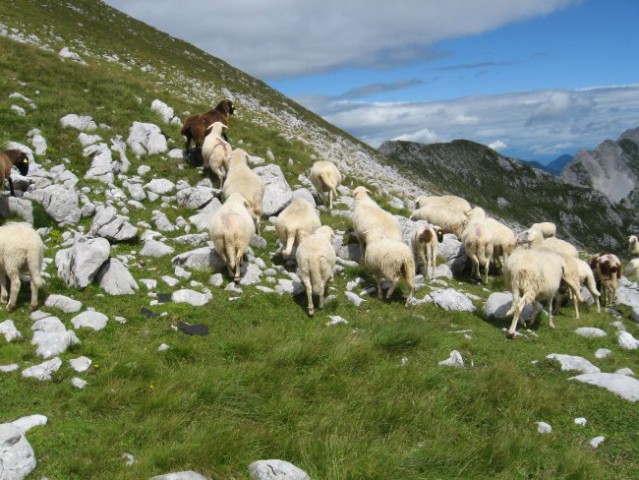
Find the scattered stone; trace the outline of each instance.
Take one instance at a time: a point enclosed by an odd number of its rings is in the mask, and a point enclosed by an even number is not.
[[[595,353],[595,357],[599,359],[601,359],[605,358],[611,354],[612,352],[611,350],[604,348],[599,348]]]
[[[0,372],[4,372],[7,373],[15,371],[19,369],[19,365],[17,364],[9,364],[7,365],[0,365]]]
[[[82,303],[78,301],[63,295],[56,294],[52,294],[47,297],[44,305],[51,308],[56,308],[66,313],[74,313],[79,311],[82,307]]]
[[[606,332],[601,329],[592,327],[583,327],[575,329],[575,333],[585,338],[602,338],[607,336]]]
[[[268,165],[257,167],[252,170],[261,177],[265,188],[263,204],[263,215],[269,217],[277,214],[292,202],[293,197],[291,189],[286,180],[280,167],[276,164],[268,164]]]
[[[89,369],[92,363],[92,360],[85,356],[81,356],[74,359],[68,360],[73,370],[79,373],[84,372]]]
[[[72,325],[73,323],[75,329],[86,327],[97,331],[101,330],[105,328],[108,320],[107,316],[101,313],[93,311],[86,311],[71,319]]]
[[[550,354],[545,357],[547,358],[556,360],[560,362],[562,371],[578,371],[586,374],[595,373],[599,373],[600,369],[587,360],[582,357],[560,354]]]
[[[538,426],[538,432],[542,434],[548,434],[552,432],[552,426],[545,422],[536,422]]]
[[[159,345],[157,350],[160,352],[162,352],[166,351],[170,348],[168,344],[163,343]]]
[[[84,389],[87,384],[88,383],[84,380],[78,377],[73,377],[71,381],[72,385],[76,388],[80,389]]]
[[[363,302],[366,302],[366,300],[362,298],[353,292],[345,291],[344,294],[350,302],[351,301],[355,306],[359,307]]]
[[[326,326],[334,326],[340,324],[348,324],[348,321],[340,316],[329,316],[330,320],[330,321],[325,323]]]
[[[54,358],[37,365],[30,367],[22,371],[22,376],[26,378],[35,378],[42,381],[46,381],[51,380],[51,375],[57,371],[62,365],[62,360],[58,357]]]
[[[600,444],[604,442],[605,438],[604,436],[597,436],[590,440],[589,443],[591,446],[592,447],[596,449]]]
[[[21,430],[16,426],[11,423],[0,424],[0,462],[1,468],[0,473],[2,480],[21,480],[27,477],[36,467],[36,461],[33,449]]]
[[[449,311],[453,311],[474,312],[476,309],[471,300],[465,295],[451,288],[431,292],[430,296],[436,305]]]
[[[512,294],[509,292],[492,292],[488,298],[482,309],[485,318],[501,320],[508,318],[506,314],[512,305]],[[528,305],[523,309],[521,317],[528,321],[531,318],[532,312],[532,305]]]
[[[464,361],[462,356],[458,350],[451,351],[448,359],[439,362],[439,365],[445,366],[460,367],[464,367]]]
[[[589,373],[570,378],[569,380],[575,380],[604,388],[616,394],[629,401],[634,402],[639,401],[639,381],[629,376],[607,373]]]
[[[11,320],[6,320],[0,324],[0,334],[4,335],[7,342],[11,342],[14,340],[20,340],[23,336],[17,329],[13,321]]]
[[[633,335],[626,331],[617,331],[617,339],[619,344],[622,349],[629,350],[635,350],[639,348],[639,340],[635,339]]]
[[[127,143],[135,155],[155,154],[167,152],[168,148],[166,139],[162,134],[161,129],[156,125],[149,123],[144,123],[135,121],[130,128]]]
[[[91,131],[97,129],[97,125],[93,120],[91,116],[80,116],[76,114],[68,114],[60,119],[60,123],[63,128],[73,128],[82,131]]]
[[[98,236],[114,242],[124,242],[135,239],[139,230],[129,222],[128,218],[122,215],[118,215],[116,209],[111,206],[99,206],[96,210],[95,216],[90,227],[89,234]]]
[[[182,289],[177,291],[172,294],[172,298],[173,302],[180,303],[187,303],[194,306],[200,306],[204,305],[210,301],[213,296],[209,293],[204,294],[193,290],[187,289]]]
[[[180,190],[176,196],[178,206],[194,210],[202,208],[212,201],[215,196],[212,188],[202,187],[191,187]]]
[[[192,471],[183,471],[181,472],[171,473],[152,477],[150,480],[208,480],[207,478],[200,474],[196,472]]]
[[[579,417],[574,419],[574,423],[577,425],[581,426],[585,426],[587,423],[587,422],[586,418],[582,417]]]
[[[281,460],[274,459],[272,460],[260,460],[250,464],[248,468],[250,477],[253,480],[311,480],[308,474],[291,463]]]
[[[74,331],[68,330],[62,324],[62,329],[54,330],[35,330],[32,339],[32,345],[37,346],[36,353],[45,359],[60,355],[66,351],[69,347],[81,343]],[[36,324],[32,328],[37,329]]]
[[[96,277],[96,279],[102,289],[111,295],[132,295],[139,289],[138,285],[126,266],[120,260],[111,258],[103,264]]]
[[[167,255],[172,254],[175,250],[174,248],[167,245],[159,241],[153,240],[147,240],[144,244],[143,248],[140,252],[140,255],[150,257],[158,258]]]
[[[48,215],[54,220],[59,223],[68,223],[75,224],[81,219],[82,213],[79,207],[79,196],[75,191],[59,185],[50,185],[43,188],[29,191],[24,194],[24,198],[33,200],[41,204]]]

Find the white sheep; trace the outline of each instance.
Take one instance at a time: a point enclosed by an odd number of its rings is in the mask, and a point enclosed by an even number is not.
[[[638,238],[636,235],[632,235],[628,237],[629,247],[629,251],[631,255],[635,256],[639,256],[639,243]]]
[[[333,197],[338,195],[336,188],[340,185],[342,178],[338,169],[334,163],[326,160],[315,161],[310,172],[310,180],[321,199],[324,205],[326,202],[326,193],[328,193],[329,203],[329,209],[332,209]]]
[[[450,195],[434,196],[429,196],[421,195],[416,198],[415,203],[415,208],[418,209],[427,205],[432,205],[446,208],[450,210],[458,211],[465,214],[469,213],[471,209],[470,203],[466,200],[458,196]]]
[[[376,279],[378,298],[382,299],[382,292],[381,281],[383,277],[387,279],[392,283],[386,294],[387,299],[391,297],[396,287],[397,283],[401,278],[405,279],[409,286],[409,293],[406,302],[406,306],[412,297],[415,287],[415,263],[412,251],[403,241],[375,236],[369,239],[369,243],[367,247],[364,261],[366,266],[370,269]]]
[[[28,270],[30,276],[31,296],[31,310],[36,310],[38,303],[38,290],[44,283],[41,277],[41,272],[43,260],[44,245],[39,234],[28,223],[10,223],[0,227],[0,302],[7,303],[7,294],[5,274],[10,278],[10,291],[6,311],[12,311],[15,306],[21,285],[20,270]]]
[[[554,237],[556,234],[556,225],[551,222],[538,222],[540,223],[535,223],[529,228],[533,228],[539,230],[542,234],[544,238]]]
[[[336,254],[331,242],[335,235],[332,228],[328,226],[321,226],[313,233],[305,238],[298,247],[296,254],[296,259],[298,267],[298,274],[304,285],[307,296],[307,310],[309,315],[313,316],[315,312],[313,301],[313,293],[319,297],[318,308],[323,308],[327,284],[333,280],[333,271],[336,261]]]
[[[543,238],[543,234],[539,229],[531,228],[517,235],[517,246],[526,249],[550,250],[558,254],[562,257],[564,264],[564,271],[563,280],[569,290],[569,296],[572,298],[575,311],[575,318],[580,319],[578,303],[584,300],[581,295],[581,275],[578,263],[578,252],[576,248],[568,242],[555,237]]]
[[[435,269],[437,264],[438,244],[442,242],[444,234],[440,226],[432,225],[423,225],[417,227],[414,231],[411,240],[414,254],[420,261],[422,265],[422,272],[425,277],[431,279],[435,277]]]
[[[506,315],[514,315],[507,333],[508,338],[514,338],[517,325],[524,307],[528,304],[533,304],[532,323],[540,311],[538,301],[546,300],[550,328],[555,327],[552,315],[552,303],[559,290],[564,273],[565,265],[563,258],[555,252],[545,249],[535,249],[517,248],[505,262],[504,271],[505,280],[512,293],[512,305]]]
[[[305,198],[299,197],[293,200],[278,216],[274,222],[277,234],[281,244],[284,246],[283,255],[287,257],[290,256],[294,245],[298,245],[309,235],[322,225],[318,214],[311,204]]]
[[[223,187],[223,192],[225,199],[234,193],[239,193],[249,202],[249,210],[254,220],[257,232],[260,233],[261,216],[263,209],[264,185],[263,181],[256,173],[252,171],[248,165],[248,153],[242,149],[236,149],[232,151],[229,163],[229,169]]]
[[[361,257],[365,257],[366,249],[369,238],[374,236],[387,238],[402,241],[402,232],[398,220],[391,214],[383,209],[369,196],[371,192],[363,186],[358,186],[353,191],[354,200],[352,220],[354,229],[354,233],[358,240],[361,248]]]
[[[240,282],[242,258],[247,251],[250,242],[255,232],[255,226],[252,218],[248,210],[248,201],[239,193],[235,192],[230,195],[219,209],[212,216],[209,227],[209,234],[216,250],[223,258],[229,273],[236,283]]]
[[[202,153],[203,163],[208,166],[217,176],[220,182],[220,189],[223,185],[225,176],[229,168],[229,163],[232,150],[231,146],[223,137],[223,130],[228,128],[223,122],[215,122],[206,129],[211,131],[206,136],[202,145]]]
[[[439,225],[444,233],[451,233],[460,238],[468,222],[468,217],[464,212],[446,207],[440,204],[430,203],[417,208],[411,215],[410,219],[414,221],[420,220],[424,220],[432,224]]]
[[[628,263],[625,270],[626,275],[629,279],[633,279],[639,284],[639,258],[632,258]]]
[[[615,304],[615,298],[618,281],[621,277],[622,266],[620,260],[616,255],[609,253],[603,253],[590,259],[590,266],[593,271],[602,295],[602,302],[605,306],[609,306]]]
[[[593,297],[596,304],[597,312],[600,313],[600,293],[597,288],[594,273],[588,263],[580,259],[575,259],[577,265],[579,276],[580,284],[585,286],[589,291]]]

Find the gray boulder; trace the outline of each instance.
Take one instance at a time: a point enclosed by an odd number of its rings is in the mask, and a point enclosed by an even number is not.
[[[138,229],[131,224],[126,217],[119,215],[114,207],[110,206],[99,206],[96,210],[95,216],[90,227],[89,234],[101,237],[114,242],[122,242],[134,239],[137,235]]]
[[[466,295],[451,288],[446,289],[437,290],[430,293],[430,297],[435,304],[444,309],[450,311],[474,312],[476,308],[473,304],[470,298],[466,296]]]
[[[192,471],[183,471],[181,472],[171,473],[152,477],[150,480],[208,480],[207,478],[200,474],[196,472]]]
[[[66,313],[74,313],[80,311],[82,304],[81,302],[65,296],[56,294],[52,294],[47,297],[44,305],[51,308],[56,308],[61,310]]]
[[[76,287],[82,289],[90,284],[102,266],[109,259],[111,247],[107,240],[103,238],[90,239],[82,238],[75,242],[71,248],[60,250],[56,253],[55,262],[59,277],[62,278],[69,287]]]
[[[115,166],[109,146],[105,143],[99,143],[86,146],[82,153],[84,157],[92,157],[91,165],[84,177],[86,179],[93,179],[108,184],[112,184],[114,180],[114,174]]]
[[[71,321],[75,329],[84,328],[90,328],[96,331],[103,330],[101,329],[105,328],[108,320],[107,316],[99,312],[89,310],[82,313],[72,318]]]
[[[172,258],[173,267],[180,266],[186,268],[197,270],[210,270],[217,271],[224,268],[225,264],[222,258],[214,249],[207,247],[203,247],[198,249],[183,253]]]
[[[135,293],[139,288],[137,283],[125,265],[119,259],[111,258],[103,264],[96,276],[96,280],[105,291],[111,295],[130,295]]]
[[[178,206],[194,210],[202,208],[210,202],[215,196],[213,188],[203,187],[189,187],[178,191],[176,198]]]
[[[143,247],[140,253],[142,256],[153,257],[160,257],[174,253],[174,248],[167,245],[159,241],[154,240],[150,239],[145,242]]]
[[[268,217],[276,215],[287,206],[290,204],[293,198],[292,191],[285,178],[280,167],[275,164],[268,164],[268,165],[257,167],[253,170],[263,180],[265,189],[263,204],[263,216]]]
[[[33,449],[20,428],[11,423],[0,424],[0,478],[3,480],[21,480],[27,477],[36,467],[36,461]]]
[[[208,231],[212,215],[223,205],[217,198],[215,198],[210,202],[202,209],[195,215],[189,217],[189,220],[195,227],[199,232]]]
[[[32,202],[26,199],[9,196],[0,196],[0,216],[3,217],[16,216],[28,223],[33,224],[33,209]]]
[[[78,194],[73,190],[67,189],[59,185],[50,185],[44,188],[25,193],[24,198],[33,200],[41,204],[49,216],[59,223],[77,223],[81,217],[81,210],[78,205],[79,201]]]
[[[133,124],[130,128],[127,143],[135,155],[155,154],[167,152],[168,148],[167,141],[158,126],[150,123],[133,122]]]
[[[250,464],[248,468],[250,477],[253,480],[312,480],[308,474],[291,463],[283,460],[271,459],[273,460],[260,460]]]

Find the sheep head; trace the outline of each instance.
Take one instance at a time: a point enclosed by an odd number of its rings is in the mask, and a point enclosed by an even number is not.
[[[26,153],[20,150],[16,149],[11,149],[3,152],[13,163],[15,167],[19,170],[20,174],[24,176],[27,175],[29,168],[29,159]]]
[[[365,187],[363,186],[357,186],[353,191],[353,196],[355,200],[360,200],[366,198],[368,198],[371,193],[371,191]]]

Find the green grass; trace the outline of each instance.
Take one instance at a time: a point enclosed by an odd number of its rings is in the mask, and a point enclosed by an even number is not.
[[[342,295],[348,282],[359,276],[371,287],[373,280],[363,267],[348,267],[336,277],[332,300],[311,319],[306,314],[306,295],[263,294],[248,286],[240,296],[213,287],[213,298],[204,308],[172,303],[153,305],[144,285],[135,296],[110,297],[94,284],[81,291],[66,287],[52,263],[46,270],[50,277],[39,298],[55,293],[69,296],[110,317],[106,329],[96,332],[86,329],[76,332],[82,343],[62,354],[63,366],[48,383],[21,378],[20,370],[42,361],[32,347],[27,288],[22,289],[16,311],[9,316],[26,338],[10,344],[0,339],[0,365],[19,363],[20,371],[0,374],[2,389],[0,423],[37,413],[47,416],[48,424],[27,432],[38,463],[32,478],[70,479],[137,479],[190,469],[215,479],[248,479],[247,465],[259,459],[278,458],[294,463],[316,479],[635,479],[639,470],[638,409],[603,389],[567,381],[573,374],[544,358],[551,353],[582,355],[606,371],[637,365],[637,353],[617,348],[612,317],[585,306],[580,322],[573,321],[569,308],[562,308],[552,332],[544,318],[531,335],[508,342],[502,330],[509,322],[484,320],[480,313],[450,313],[431,305],[403,308],[404,284],[389,302],[371,297],[358,309]],[[96,1],[74,1],[87,15],[52,2],[42,9],[34,2],[23,0],[3,5],[3,23],[38,33],[46,23],[66,42],[49,39],[55,51],[68,43],[72,51],[79,34],[89,50],[136,61],[132,70],[86,55],[88,66],[60,61],[55,54],[0,38],[0,143],[11,140],[27,143],[26,132],[40,127],[50,147],[42,164],[49,168],[67,159],[93,202],[104,202],[104,185],[82,179],[91,160],[82,157],[76,131],[59,127],[59,118],[68,113],[88,114],[109,127],[96,131],[106,140],[117,134],[126,138],[132,121],[159,122],[149,105],[158,97],[176,109],[177,115],[207,109],[221,86],[339,133],[260,83],[199,51],[122,16],[110,21],[111,10]],[[320,154],[304,143],[306,132],[285,132],[263,112],[244,107],[231,121],[231,141],[264,158],[270,149],[292,186]],[[198,169],[177,169],[180,162],[159,156],[130,157],[133,175],[140,163],[153,167],[145,182],[155,176],[196,183],[204,177]],[[143,265],[130,269],[135,277],[158,279],[157,293],[172,292],[160,276],[173,273],[170,258],[137,259]],[[44,237],[50,259],[61,247],[63,227],[57,226],[40,207],[34,206],[35,226],[52,228]],[[501,278],[492,276],[487,287],[469,284],[466,277],[450,281],[450,285],[486,299],[490,291],[505,289]],[[22,118],[9,111],[14,90],[31,98],[39,107]],[[268,265],[277,264],[275,233],[265,232],[268,248],[254,250]],[[173,327],[180,321],[208,325],[209,336],[187,336]],[[607,331],[609,338],[586,340],[571,333],[578,326],[596,326]],[[438,365],[454,348],[462,353],[467,368],[455,369]],[[350,226],[346,218],[321,211],[322,222],[348,233]],[[83,354],[94,361],[87,373],[75,374],[67,361]],[[159,202],[146,202],[146,210],[131,210],[131,222],[151,221],[151,211],[161,207]],[[141,251],[141,244],[136,241],[114,248],[112,256]],[[163,126],[175,149],[183,144],[176,126]],[[194,213],[178,207],[164,211],[171,220]],[[138,66],[150,63],[166,78],[141,73]],[[330,314],[344,317],[349,324],[326,327]],[[594,352],[603,346],[614,351],[610,357],[595,361]],[[553,425],[552,435],[537,434],[538,420]],[[212,272],[193,272],[192,279],[206,285]],[[89,383],[83,391],[73,387],[70,380],[77,375]],[[595,451],[587,443],[599,434],[607,440]],[[636,337],[638,330],[623,310],[624,324]],[[163,315],[147,320],[141,312],[143,306]],[[68,327],[74,314],[54,312]],[[344,183],[368,185],[363,179],[348,177]],[[578,428],[572,420],[583,415],[589,422]],[[190,250],[169,240],[177,254]],[[127,467],[124,454],[131,453],[137,462]],[[78,226],[86,231],[92,219],[83,219]],[[126,325],[113,322],[115,315],[127,318]],[[387,207],[388,198],[376,194],[374,198]],[[163,353],[156,350],[163,342],[171,347]]]

